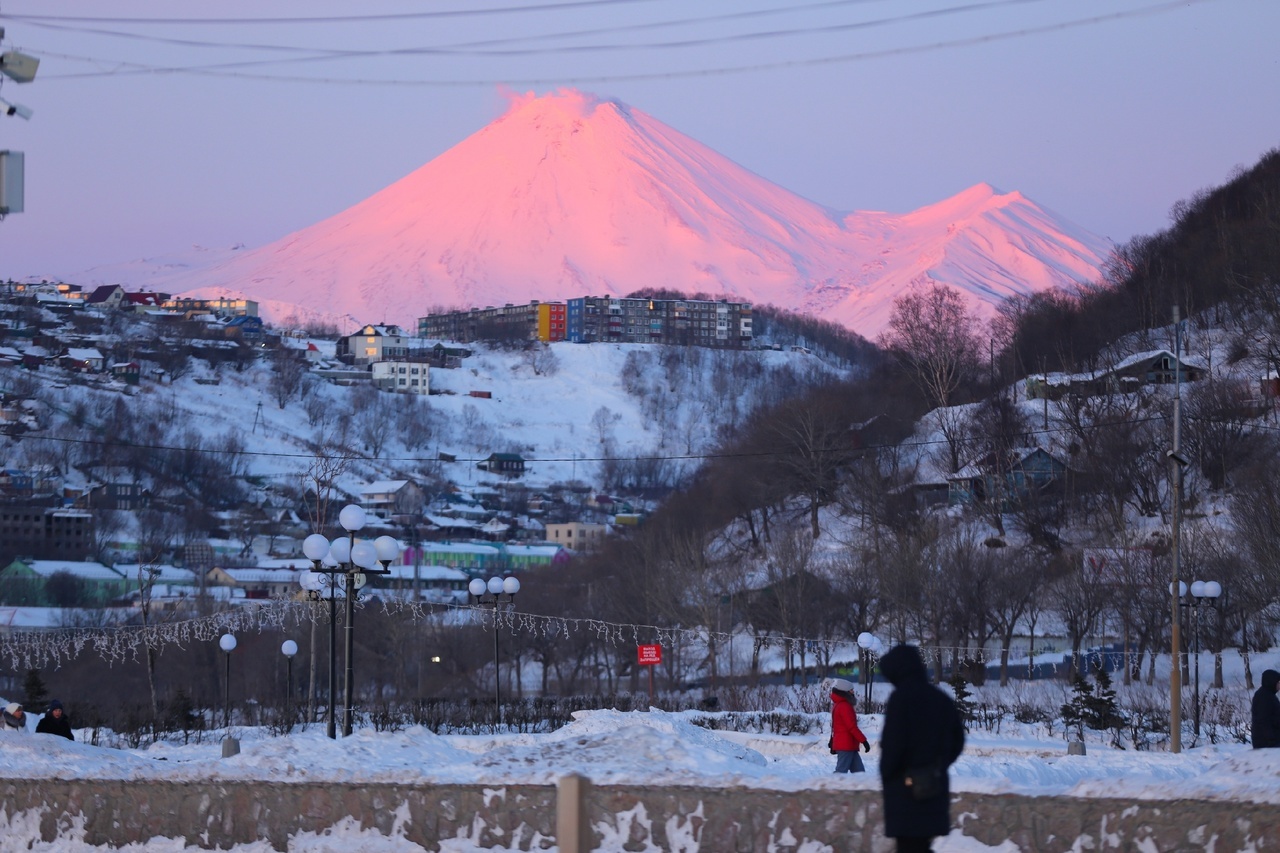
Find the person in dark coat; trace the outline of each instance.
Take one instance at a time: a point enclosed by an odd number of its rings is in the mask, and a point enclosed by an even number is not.
[[[932,837],[947,835],[950,831],[950,800],[947,768],[961,755],[965,737],[963,721],[951,697],[928,682],[926,667],[918,649],[914,646],[897,645],[879,660],[881,672],[894,688],[885,706],[880,763],[886,836],[897,840],[897,850],[903,853],[931,850]],[[919,770],[930,767],[937,768],[937,793],[922,799],[916,797],[907,780],[914,782],[923,774]]]
[[[831,697],[832,703],[831,752],[837,755],[835,773],[865,772],[865,768],[858,753],[859,746],[869,753],[870,743],[858,726],[856,712],[854,708],[853,684],[845,679],[836,678],[832,681]]]
[[[65,713],[62,703],[57,699],[52,699],[49,704],[48,709],[37,725],[36,732],[58,735],[74,741],[74,738],[68,718]]]
[[[1252,748],[1280,748],[1280,698],[1276,695],[1280,687],[1280,672],[1269,669],[1262,673],[1260,686],[1254,694],[1251,707],[1252,725]]]

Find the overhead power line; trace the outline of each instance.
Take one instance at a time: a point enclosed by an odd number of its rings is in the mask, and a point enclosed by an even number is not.
[[[255,17],[222,17],[218,18],[91,16],[35,15],[19,15],[7,14],[2,16],[11,20],[29,22],[66,22],[153,25],[211,25],[276,24],[293,25],[313,23],[349,23],[421,19],[472,18],[503,14],[555,11],[596,7],[607,7],[656,2],[656,0],[564,0],[559,2],[537,4],[394,13],[323,16]]]
[[[278,60],[283,62],[338,58],[367,58],[393,56],[477,55],[483,57],[680,48],[804,35],[833,34],[987,10],[999,7],[1043,3],[1048,0],[990,0],[860,21],[707,36],[664,41],[552,46],[485,50],[503,45],[561,40],[591,35],[606,35],[722,22],[797,12],[840,5],[861,4],[880,0],[831,0],[825,2],[668,20],[640,22],[548,33],[519,35],[449,44],[361,50],[325,48],[291,45],[217,41],[154,35],[54,24],[33,24],[53,29],[187,47],[322,54],[302,59]]]
[[[48,79],[69,79],[160,74],[187,74],[273,82],[402,87],[421,86],[450,88],[503,85],[558,85],[567,83],[594,84],[702,77],[821,66],[927,53],[947,49],[973,46],[1141,17],[1160,15],[1212,0],[1173,0],[1138,8],[1054,23],[915,45],[816,57],[694,69],[598,75],[569,73],[546,77],[517,77],[457,79],[387,79],[250,73],[233,69],[354,58],[381,58],[410,55],[458,56],[463,55],[492,56],[543,53],[566,54],[581,50],[622,51],[636,49],[626,44],[573,48],[542,48],[521,50],[468,52],[469,48],[407,48],[367,51],[328,51],[319,56],[285,58],[186,66],[163,66],[44,51],[45,56],[112,66],[108,69],[48,75]],[[716,41],[767,37],[764,33],[641,45],[643,49],[701,47]],[[835,28],[878,26],[882,23],[866,22],[848,25],[830,25],[810,30],[776,31],[772,35],[794,35],[799,33],[834,32]],[[994,0],[990,2],[952,9],[959,10],[1035,0]]]

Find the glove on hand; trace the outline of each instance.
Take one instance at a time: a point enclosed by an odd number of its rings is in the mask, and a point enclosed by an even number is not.
[[[865,752],[869,753],[871,749],[869,742],[865,741],[861,744]]]

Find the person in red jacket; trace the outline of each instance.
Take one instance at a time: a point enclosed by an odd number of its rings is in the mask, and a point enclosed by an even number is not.
[[[865,767],[857,750],[861,746],[865,751],[870,752],[870,745],[868,740],[858,727],[855,709],[854,684],[846,679],[837,678],[832,681],[831,699],[832,703],[832,719],[830,749],[837,757],[835,773],[865,772]]]

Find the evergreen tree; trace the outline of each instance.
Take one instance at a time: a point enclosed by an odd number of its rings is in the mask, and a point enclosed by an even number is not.
[[[1090,700],[1090,688],[1085,678],[1077,672],[1073,677],[1072,688],[1072,696],[1069,702],[1061,706],[1061,712],[1064,728],[1068,730],[1074,729],[1078,738],[1083,740],[1083,732],[1088,704]]]
[[[968,683],[962,674],[961,669],[957,667],[948,681],[953,690],[956,707],[964,722],[967,731],[970,723],[974,721],[976,715],[974,704],[971,698],[971,692],[968,688]]]
[[[1114,688],[1110,677],[1100,661],[1094,665],[1095,685],[1093,693],[1085,697],[1082,719],[1085,725],[1094,730],[1105,730],[1116,729],[1123,725],[1124,720],[1119,711]]]
[[[42,713],[49,693],[38,669],[29,669],[26,673],[23,684],[25,697],[24,702],[24,708],[34,713]]]

